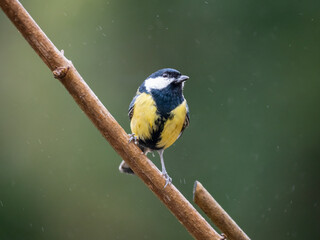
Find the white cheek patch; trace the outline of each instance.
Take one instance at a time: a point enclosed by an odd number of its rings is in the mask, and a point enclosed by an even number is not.
[[[158,78],[150,78],[145,81],[145,86],[147,90],[147,91],[151,91],[151,89],[162,89],[168,86],[172,81],[172,79],[169,79],[161,77],[156,77]]]

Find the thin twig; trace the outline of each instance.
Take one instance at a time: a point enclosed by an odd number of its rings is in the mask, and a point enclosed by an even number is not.
[[[215,200],[210,194],[202,185],[199,181],[195,181],[193,195],[194,202],[199,206],[212,221],[223,233],[227,238],[229,240],[250,240],[249,238],[242,230],[225,211]]]
[[[134,143],[128,143],[129,137],[84,81],[71,62],[57,49],[23,7],[17,0],[0,0],[0,5],[5,13],[40,57],[53,72],[55,78],[59,79],[80,107],[86,114],[110,144],[117,152],[129,165],[133,170],[143,181],[171,211],[186,228],[193,237],[197,239],[210,239],[217,240],[222,238],[206,221],[185,198],[172,184],[163,189],[165,181],[160,172],[156,167],[141,151]]]

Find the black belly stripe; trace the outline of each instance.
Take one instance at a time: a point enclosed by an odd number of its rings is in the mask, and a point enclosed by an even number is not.
[[[157,143],[161,141],[161,134],[164,128],[164,125],[168,119],[169,118],[161,116],[163,117],[158,118],[156,122],[155,123],[158,127],[156,131],[152,131],[150,139],[145,139],[143,140],[139,139],[139,145],[140,145],[145,148],[148,148],[152,150],[158,150],[163,149],[158,147],[157,148]],[[168,117],[171,118],[172,118],[171,116],[172,114]]]

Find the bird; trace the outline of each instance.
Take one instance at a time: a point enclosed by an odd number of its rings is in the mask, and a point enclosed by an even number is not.
[[[179,71],[171,68],[164,68],[153,73],[148,77],[144,81],[137,90],[136,94],[130,104],[128,113],[130,121],[131,132],[129,142],[134,141],[145,154],[152,152],[157,151],[160,157],[162,170],[162,174],[166,180],[164,188],[173,181],[168,174],[165,167],[163,156],[164,150],[171,146],[182,134],[185,129],[189,126],[190,119],[189,112],[189,108],[183,94],[185,81],[189,79],[187,75],[182,75]],[[122,161],[119,167],[121,173],[135,174],[129,165]]]

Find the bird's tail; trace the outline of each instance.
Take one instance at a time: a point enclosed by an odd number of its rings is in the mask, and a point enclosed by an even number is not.
[[[123,159],[119,167],[119,171],[122,173],[132,174],[133,175],[135,174],[131,168],[129,166]],[[151,151],[151,150],[141,145],[138,145],[141,150],[144,154],[146,154]]]
[[[126,162],[122,160],[122,161],[119,167],[119,171],[123,173],[132,174],[134,174],[133,170],[132,170]]]

